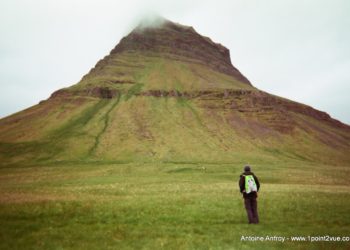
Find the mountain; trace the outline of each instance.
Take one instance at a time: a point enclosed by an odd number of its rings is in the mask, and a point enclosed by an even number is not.
[[[47,99],[32,107],[0,120],[0,164],[12,164],[62,162],[131,162],[263,162],[292,160],[344,164],[350,163],[350,126],[333,119],[328,114],[306,105],[269,94],[254,87],[247,78],[232,65],[229,50],[222,45],[214,42],[210,38],[199,35],[193,28],[165,20],[159,20],[151,25],[140,25],[120,41],[118,45],[75,85],[55,92]]]

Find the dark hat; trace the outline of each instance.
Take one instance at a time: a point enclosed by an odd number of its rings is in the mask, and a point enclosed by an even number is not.
[[[249,165],[246,165],[244,168],[245,173],[246,172],[250,172],[251,170],[251,169]]]

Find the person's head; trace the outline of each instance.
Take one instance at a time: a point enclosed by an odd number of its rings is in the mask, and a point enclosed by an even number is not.
[[[250,172],[251,170],[251,169],[249,165],[246,165],[244,168],[244,172]]]

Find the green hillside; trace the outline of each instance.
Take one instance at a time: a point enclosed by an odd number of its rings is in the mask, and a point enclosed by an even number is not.
[[[329,115],[307,106],[277,97],[256,89],[239,71],[232,66],[227,49],[196,33],[192,28],[169,22],[158,28],[136,29],[126,37],[78,83],[68,88],[56,91],[49,99],[35,106],[0,120],[0,164],[54,162],[60,161],[107,162],[217,162],[223,163],[256,160],[271,162],[276,160],[291,159],[338,164],[350,163],[350,127],[332,119]]]

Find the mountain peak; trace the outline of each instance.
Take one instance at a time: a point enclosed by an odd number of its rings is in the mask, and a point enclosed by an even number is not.
[[[213,42],[210,38],[203,36],[196,32],[193,27],[176,23],[161,17],[143,20],[132,32],[123,38],[120,42],[111,52],[111,54],[115,54],[127,51],[147,51],[154,52],[161,56],[176,58],[177,60],[182,59],[188,61],[188,60],[203,64],[215,70],[232,76],[241,82],[251,85],[248,79],[241,74],[231,63],[230,54],[229,50],[221,44]]]

